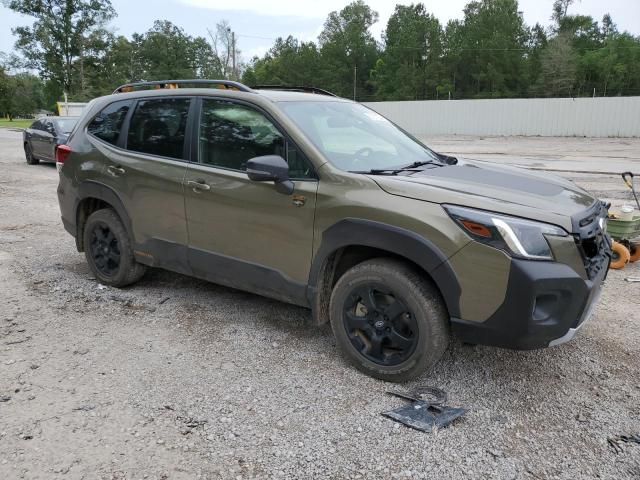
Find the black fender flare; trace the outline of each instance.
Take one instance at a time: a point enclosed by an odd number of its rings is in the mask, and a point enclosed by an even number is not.
[[[321,312],[315,312],[318,306],[317,297],[327,261],[333,253],[344,247],[355,246],[371,247],[387,251],[404,258],[414,263],[424,270],[431,278],[439,289],[443,297],[450,316],[457,318],[461,312],[459,307],[461,288],[455,273],[442,252],[433,242],[409,230],[395,226],[375,221],[353,218],[346,218],[333,225],[323,232],[320,246],[313,260],[309,277],[307,296],[314,312],[314,317]]]
[[[82,181],[77,188],[77,195],[74,207],[74,216],[76,223],[77,234],[76,235],[76,242],[78,246],[82,246],[82,232],[79,231],[80,227],[79,218],[79,207],[82,201],[88,198],[95,198],[103,201],[112,206],[122,221],[131,241],[135,243],[131,221],[129,216],[119,195],[112,188],[100,183],[92,181]]]

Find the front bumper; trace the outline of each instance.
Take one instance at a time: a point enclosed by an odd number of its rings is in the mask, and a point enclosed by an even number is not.
[[[602,283],[606,277],[608,265],[604,265],[592,279],[586,280],[581,277],[569,266],[559,263],[512,259],[511,267],[505,301],[489,319],[483,322],[473,322],[452,318],[452,329],[461,340],[468,343],[489,345],[498,347],[524,350],[542,348],[563,343],[571,339],[591,315],[598,301]]]

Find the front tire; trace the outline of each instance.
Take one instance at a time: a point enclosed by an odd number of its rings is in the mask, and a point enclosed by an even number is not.
[[[34,157],[32,148],[29,142],[24,144],[25,155],[26,161],[28,165],[35,165],[39,164],[39,159],[38,159]]]
[[[337,282],[332,293],[330,303],[330,321],[339,349],[346,360],[358,369],[369,375],[386,381],[403,382],[416,377],[435,365],[446,350],[449,340],[448,316],[442,297],[433,283],[408,264],[394,259],[380,258],[363,262],[348,270]]]
[[[146,267],[135,260],[130,238],[122,222],[113,209],[102,209],[90,214],[85,225],[83,236],[85,255],[89,266],[95,277],[102,284],[117,287],[123,287],[137,281],[144,275]]]

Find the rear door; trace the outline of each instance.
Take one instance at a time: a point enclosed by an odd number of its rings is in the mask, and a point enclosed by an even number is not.
[[[42,134],[42,150],[40,154],[40,158],[53,161],[55,160],[54,156],[55,152],[56,141],[56,132],[54,124],[51,120],[47,119],[44,122]]]
[[[112,140],[117,137],[115,146],[103,143],[96,143],[96,148],[101,151],[104,162],[104,170],[100,181],[112,188],[119,196],[131,220],[136,253],[146,263],[189,274],[186,256],[187,234],[183,190],[183,183],[190,146],[186,140],[189,112],[194,102],[191,97],[181,97],[146,98],[131,102],[127,100],[113,103],[97,116],[104,118],[97,122],[96,129],[102,128],[108,134],[112,122],[123,121],[122,131],[111,135]]]
[[[204,98],[200,101],[194,152],[197,163],[190,163],[185,180],[185,202],[189,235],[189,259],[193,272],[198,276],[217,282],[296,303],[304,304],[312,253],[314,215],[318,182],[310,164],[295,145],[266,113],[251,105],[222,99]],[[272,182],[259,183],[249,180],[245,172],[247,160],[260,155],[279,155],[288,160],[291,177],[295,184],[295,192],[291,195],[279,193]]]
[[[42,158],[42,153],[44,149],[44,145],[43,128],[44,130],[43,120],[39,120],[32,125],[28,131],[28,139],[30,143],[32,150],[34,156],[38,158]]]

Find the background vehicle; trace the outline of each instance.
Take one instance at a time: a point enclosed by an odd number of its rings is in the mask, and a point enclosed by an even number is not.
[[[23,133],[23,142],[26,160],[29,165],[37,164],[41,161],[51,162],[55,162],[55,152],[58,146],[65,143],[68,137],[78,120],[78,117],[45,117],[36,121],[28,128]]]
[[[415,377],[438,361],[447,346],[451,330],[467,342],[521,349],[543,348],[569,341],[591,316],[610,262],[610,241],[604,230],[608,207],[573,183],[541,173],[438,155],[378,114],[361,105],[315,89],[253,89],[235,82],[184,80],[122,86],[115,94],[92,101],[67,143],[56,151],[60,175],[58,193],[63,223],[100,283],[121,287],[139,280],[148,266],[163,268],[311,308],[315,323],[330,322],[344,357],[363,372],[386,380],[401,381]],[[216,88],[175,88],[205,84]]]

